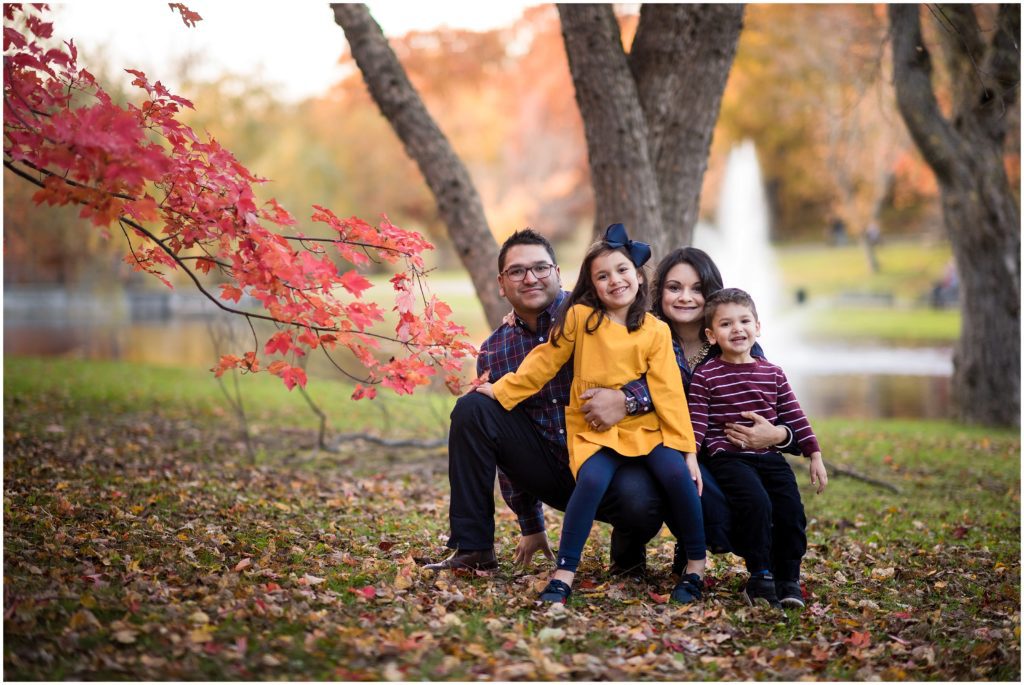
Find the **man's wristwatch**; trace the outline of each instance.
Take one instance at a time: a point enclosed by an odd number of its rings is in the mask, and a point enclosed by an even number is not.
[[[639,408],[639,404],[636,398],[632,395],[628,393],[625,393],[625,406],[627,415],[635,415]]]

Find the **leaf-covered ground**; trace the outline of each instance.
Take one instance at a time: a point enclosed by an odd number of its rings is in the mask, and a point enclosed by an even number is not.
[[[446,461],[443,451],[413,454],[353,443],[341,454],[311,454],[312,430],[258,424],[260,463],[247,465],[234,428],[212,413],[176,405],[133,411],[67,390],[28,392],[4,396],[4,672],[7,679],[190,679],[671,680],[754,679],[1017,680],[1020,673],[1020,442],[1017,435],[935,423],[821,423],[817,429],[833,460],[900,486],[899,495],[846,478],[835,478],[822,497],[804,489],[811,547],[804,568],[809,607],[801,614],[746,608],[739,596],[743,562],[734,556],[713,556],[706,602],[683,608],[666,603],[672,540],[665,534],[648,547],[652,574],[647,583],[611,578],[605,573],[608,529],[599,525],[588,546],[577,592],[568,607],[537,608],[532,600],[548,569],[539,565],[522,574],[509,565],[517,532],[511,515],[499,514],[501,569],[487,578],[423,571],[413,558],[442,556],[447,529]]]

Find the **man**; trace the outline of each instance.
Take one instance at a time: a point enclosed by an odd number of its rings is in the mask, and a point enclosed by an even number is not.
[[[497,472],[504,500],[516,514],[522,534],[515,551],[515,563],[526,566],[538,552],[554,560],[545,529],[542,502],[563,512],[576,483],[568,467],[564,414],[573,370],[570,361],[539,393],[508,413],[495,401],[472,391],[458,400],[452,413],[449,440],[450,519],[451,533],[448,546],[456,551],[448,558],[426,568],[495,570],[493,481]],[[547,340],[555,313],[566,295],[561,286],[560,274],[550,242],[530,228],[514,233],[502,246],[499,256],[498,287],[514,310],[515,324],[503,324],[482,344],[476,368],[492,381],[517,368],[533,347]],[[611,551],[612,573],[642,574],[645,570],[645,544],[659,531],[663,520],[661,491],[641,461],[620,467],[598,510],[597,519],[613,524]],[[605,430],[629,414],[652,410],[645,381],[638,380],[620,389],[594,388],[583,395],[589,400],[583,407],[586,420],[598,430]]]

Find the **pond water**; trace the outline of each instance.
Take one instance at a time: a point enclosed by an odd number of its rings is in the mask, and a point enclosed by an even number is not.
[[[62,303],[5,292],[3,343],[4,354],[66,357],[79,359],[114,360],[210,368],[220,353],[239,353],[251,347],[251,334],[241,321],[228,322],[201,303],[187,298],[168,303],[165,299],[104,302],[93,299]],[[945,418],[950,412],[951,349],[946,348],[902,349],[875,345],[806,347],[789,344],[766,346],[773,360],[784,368],[807,414],[813,418]],[[341,375],[317,354],[310,359],[309,375],[336,379]],[[482,338],[485,332],[473,331],[474,338]],[[353,361],[348,368],[358,368]]]

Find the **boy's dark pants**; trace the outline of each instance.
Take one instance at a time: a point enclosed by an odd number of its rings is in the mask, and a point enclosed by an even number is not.
[[[707,466],[723,491],[731,509],[734,524],[731,531],[734,551],[745,559],[749,571],[769,569],[777,581],[798,580],[801,560],[806,551],[806,517],[793,471],[783,455],[776,452],[760,454],[721,452],[707,460]]]

